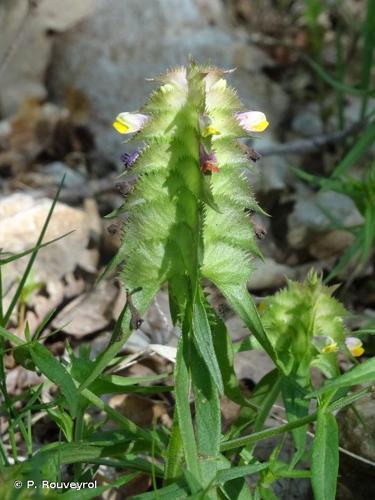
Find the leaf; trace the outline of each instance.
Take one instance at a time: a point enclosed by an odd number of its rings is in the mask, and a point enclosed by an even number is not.
[[[241,466],[233,467],[228,469],[220,470],[217,474],[217,481],[221,483],[226,483],[224,482],[230,481],[237,478],[243,477],[260,472],[260,471],[265,469],[269,466],[268,462],[263,462],[265,463],[260,463],[252,464]]]
[[[315,499],[318,500],[335,500],[336,496],[336,490],[339,460],[339,452],[338,429],[337,423],[335,417],[330,413],[321,410],[318,415],[316,431],[313,443],[312,456],[311,481]]]
[[[194,360],[191,366],[192,383],[195,399],[195,407],[196,413],[195,417],[199,455],[205,458],[201,461],[202,483],[203,487],[208,487],[215,477],[217,472],[221,433],[221,416],[219,395],[216,386],[213,382],[206,365],[203,361],[198,352],[192,349],[192,359]]]
[[[215,351],[210,327],[205,309],[201,299],[197,296],[193,310],[193,323],[192,321],[195,345],[198,351],[202,357],[213,380],[220,393],[223,394],[224,388],[222,378]]]
[[[0,327],[0,337],[2,337],[7,340],[17,345],[18,346],[22,346],[24,343],[21,339],[7,330],[1,326]],[[1,301],[1,296],[0,299]]]
[[[0,258],[0,266],[1,266],[22,258],[25,256],[30,254],[34,252],[38,252],[39,250],[56,242],[68,236],[74,232],[76,231],[72,230],[60,236],[48,241],[49,242],[42,243],[33,247],[29,249],[16,254],[12,254],[8,257],[2,258]],[[0,253],[0,257],[5,254]]]
[[[224,394],[231,400],[240,405],[244,405],[249,404],[240,389],[239,382],[234,369],[234,356],[232,342],[224,322],[219,317],[215,316],[214,320],[210,321],[210,323],[213,340],[216,357],[219,364],[224,387]]]
[[[78,408],[79,400],[79,394],[75,385],[70,375],[67,371],[55,358],[47,348],[40,344],[32,342],[29,346],[29,351],[33,361],[35,364],[46,377],[60,388],[61,392],[68,404],[72,416],[75,417]]]
[[[133,435],[134,439],[138,439],[142,438],[149,442],[149,443],[153,442],[153,437],[150,432],[139,427],[133,422],[114,409],[106,403],[99,397],[88,389],[83,389],[81,392],[82,396],[86,398],[89,402],[98,408],[104,411],[115,421],[120,424],[122,428]],[[160,443],[156,443],[156,445],[160,445]]]
[[[350,370],[344,374],[334,379],[327,382],[321,387],[309,393],[305,398],[311,398],[325,393],[334,389],[338,389],[368,382],[373,382],[375,379],[375,357],[374,357],[354,367]]]
[[[189,491],[185,483],[181,481],[169,485],[154,491],[138,495],[133,496],[133,500],[175,500],[188,498]]]
[[[193,475],[198,479],[200,476],[199,459],[197,447],[190,410],[190,387],[188,367],[189,356],[188,347],[185,340],[182,336],[179,342],[176,361],[175,376],[175,383],[176,405],[181,437],[183,443],[185,458],[188,468]]]
[[[139,475],[136,473],[129,474],[123,475],[112,481],[112,480],[103,486],[99,486],[95,488],[89,489],[88,488],[79,490],[79,496],[80,500],[89,500],[100,495],[110,488],[116,488],[126,484],[135,479]],[[76,500],[77,496],[77,490],[72,489],[62,494],[61,497],[64,500]]]
[[[362,132],[352,148],[350,150],[339,163],[333,172],[332,177],[336,178],[340,176],[349,168],[353,165],[357,163],[368,150],[373,146],[375,139],[375,121],[371,122],[367,128]]]
[[[366,90],[353,87],[342,83],[334,78],[321,66],[310,58],[304,55],[304,58],[315,72],[327,83],[336,89],[341,91],[347,94],[359,96],[365,96],[363,95],[374,96],[375,94],[375,90]]]
[[[292,422],[308,415],[309,409],[309,401],[303,398],[303,394],[302,390],[298,390],[298,385],[296,381],[292,380],[288,377],[283,377],[281,383],[281,388],[284,404],[288,418],[288,422]],[[302,457],[306,446],[307,430],[307,426],[302,426],[292,430],[292,433],[296,448],[296,452],[291,463],[291,469],[295,466]],[[302,386],[307,386],[309,382],[308,378],[298,382],[300,382]]]
[[[219,282],[217,285],[228,300],[230,304],[240,317],[245,324],[253,334],[267,353],[276,364],[279,364],[277,356],[271,343],[268,338],[256,308],[252,299],[246,288],[242,286],[235,287],[233,286],[223,286]]]

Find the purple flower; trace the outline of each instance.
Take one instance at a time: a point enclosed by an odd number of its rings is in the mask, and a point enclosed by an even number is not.
[[[215,154],[213,151],[207,152],[204,146],[200,144],[200,167],[202,172],[205,173],[209,172],[214,173],[216,173],[220,171],[220,170],[217,164],[217,159]]]
[[[137,150],[134,151],[129,153],[123,153],[120,158],[121,158],[121,160],[124,164],[124,166],[126,169],[131,167],[135,162],[139,156],[140,152]]]

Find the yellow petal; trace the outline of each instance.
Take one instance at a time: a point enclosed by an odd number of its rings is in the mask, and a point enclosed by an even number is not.
[[[128,133],[130,127],[125,123],[124,122],[119,120],[120,119],[116,119],[113,123],[113,126],[116,130],[118,132],[121,134],[125,134]]]
[[[353,355],[355,357],[359,357],[365,352],[364,348],[360,346],[357,346],[351,349],[352,356]]]
[[[220,131],[216,128],[212,126],[208,126],[203,129],[202,134],[203,137],[207,137],[213,135],[220,135]]]
[[[335,342],[333,342],[323,347],[321,352],[324,353],[329,353],[336,352],[338,349],[337,343]]]
[[[266,119],[259,122],[258,123],[251,126],[251,130],[255,132],[262,132],[268,127],[269,123]]]

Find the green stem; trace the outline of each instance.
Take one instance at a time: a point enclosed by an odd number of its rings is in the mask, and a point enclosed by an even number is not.
[[[84,423],[84,408],[80,405],[77,412],[76,420],[75,418],[74,439],[74,441],[77,445],[81,441],[83,437]],[[74,471],[74,480],[77,481],[80,479],[81,475],[81,465],[80,463],[76,463],[73,467]]]
[[[270,438],[274,436],[282,434],[289,431],[313,422],[317,419],[318,412],[314,412],[314,413],[290,423],[284,424],[276,428],[268,429],[222,443],[220,449],[222,452],[255,443],[261,440]],[[371,389],[367,388],[336,401],[332,403],[328,406],[327,411],[333,412],[339,410],[351,404],[355,401],[363,397],[369,393]]]

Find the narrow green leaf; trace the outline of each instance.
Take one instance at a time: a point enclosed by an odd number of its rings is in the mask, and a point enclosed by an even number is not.
[[[372,0],[367,0],[366,19],[362,31],[364,40],[362,56],[361,87],[368,90],[371,82],[371,77],[373,66],[373,57],[375,45],[375,2]],[[368,96],[367,94],[363,96],[360,118],[364,119],[366,113],[368,100]]]
[[[336,178],[342,175],[346,170],[358,162],[367,151],[373,146],[375,139],[375,121],[374,121],[368,125],[368,126],[360,135],[354,145],[333,171],[332,176]]]
[[[308,415],[309,407],[310,402],[303,397],[303,392],[298,390],[298,386],[296,381],[291,381],[290,377],[282,377],[281,388],[284,404],[289,422],[292,422]],[[293,439],[296,447],[296,451],[291,464],[292,469],[302,457],[306,446],[307,430],[307,426],[303,426],[292,430]],[[309,382],[307,378],[304,380],[300,381],[301,385],[307,386]]]
[[[175,375],[175,388],[177,413],[180,427],[180,432],[184,448],[185,459],[188,467],[191,472],[196,478],[200,478],[199,458],[190,409],[190,386],[188,366],[189,357],[188,347],[185,340],[181,336],[179,343],[176,360]]]
[[[189,490],[186,485],[182,481],[171,484],[155,491],[133,496],[133,500],[175,500],[188,498]]]
[[[48,241],[49,242],[42,243],[24,251],[16,254],[12,254],[7,257],[3,258],[0,258],[0,266],[7,264],[16,260],[18,260],[34,252],[38,252],[39,250],[56,242],[66,237],[75,232],[75,230],[72,230],[60,236]],[[0,256],[5,255],[0,252]]]
[[[220,370],[216,357],[211,330],[208,320],[205,308],[199,297],[197,297],[193,309],[193,327],[194,339],[197,350],[201,355],[213,380],[221,395],[224,391],[224,387]]]
[[[219,395],[216,386],[213,382],[206,365],[199,354],[196,350],[192,350],[192,354],[193,362],[191,366],[192,383],[195,399],[195,405],[196,413],[195,418],[197,434],[198,450],[199,456],[205,458],[201,461],[202,481],[202,485],[207,488],[215,478],[218,466],[218,461],[221,433],[221,415]]]
[[[17,289],[5,314],[4,319],[4,325],[6,326],[17,303],[20,296],[29,277],[32,268],[39,251],[41,245],[46,232],[55,207],[62,188],[64,183],[65,175],[64,175],[51,206],[38,238],[37,242],[32,252],[29,260],[18,285]]]
[[[69,406],[72,416],[75,416],[78,408],[79,400],[79,395],[75,385],[70,375],[62,365],[55,358],[47,348],[40,344],[36,343],[30,343],[29,350],[32,358],[35,364],[45,376],[59,387]]]
[[[110,488],[116,488],[126,484],[138,477],[139,474],[135,473],[120,476],[118,479],[111,481],[107,484],[91,489],[85,488],[87,489],[76,490],[72,489],[61,495],[62,500],[76,500],[77,496],[77,491],[79,491],[78,495],[79,495],[80,500],[89,500],[93,498],[97,497],[103,493]]]
[[[230,481],[237,478],[243,477],[260,472],[260,471],[266,469],[269,465],[268,461],[263,463],[260,463],[241,466],[233,467],[229,469],[220,470],[217,474],[217,481],[221,483],[226,483],[224,482]]]
[[[335,417],[330,413],[320,411],[318,415],[316,431],[313,443],[312,458],[311,479],[315,500],[335,500],[336,496],[336,491],[339,460],[339,452],[338,429],[337,423]]]
[[[181,467],[183,459],[183,445],[180,432],[178,420],[178,415],[175,409],[171,433],[170,435],[167,452],[165,468],[165,477],[164,477],[166,485],[179,476],[181,471]]]
[[[335,379],[327,381],[323,386],[309,393],[306,397],[311,398],[325,393],[334,389],[338,389],[368,382],[375,382],[375,357],[374,357],[354,367],[350,370],[344,374],[340,376]]]
[[[313,70],[320,76],[323,80],[334,88],[343,92],[350,95],[363,96],[375,96],[375,90],[368,90],[356,88],[345,84],[337,80],[333,77],[320,65],[307,56],[303,56]]]
[[[24,342],[18,337],[7,330],[1,326],[0,327],[0,336],[18,346],[20,346],[24,344]],[[1,297],[0,299],[1,301]]]
[[[118,352],[131,333],[129,326],[130,318],[131,317],[127,302],[123,308],[116,322],[109,345],[107,347],[97,358],[89,376],[81,384],[78,390],[81,392],[91,384],[105,369],[113,358]]]
[[[276,364],[280,364],[276,354],[272,345],[268,338],[256,308],[249,293],[246,288],[241,286],[235,287],[222,286],[221,284],[218,284],[219,288],[226,297],[230,304],[240,317],[245,324],[253,334],[267,353]]]
[[[83,389],[81,392],[82,396],[84,397],[91,403],[98,408],[106,412],[112,419],[120,424],[122,428],[129,432],[133,434],[135,439],[143,438],[147,441],[152,442],[153,439],[151,434],[146,430],[139,428],[135,423],[128,419],[110,406],[106,403],[99,397],[88,389]]]
[[[232,341],[228,333],[225,323],[220,318],[215,315],[215,317],[210,323],[216,357],[220,367],[224,388],[224,394],[231,400],[240,405],[246,405],[248,402],[242,393],[239,385],[239,381],[234,370],[234,355]]]

